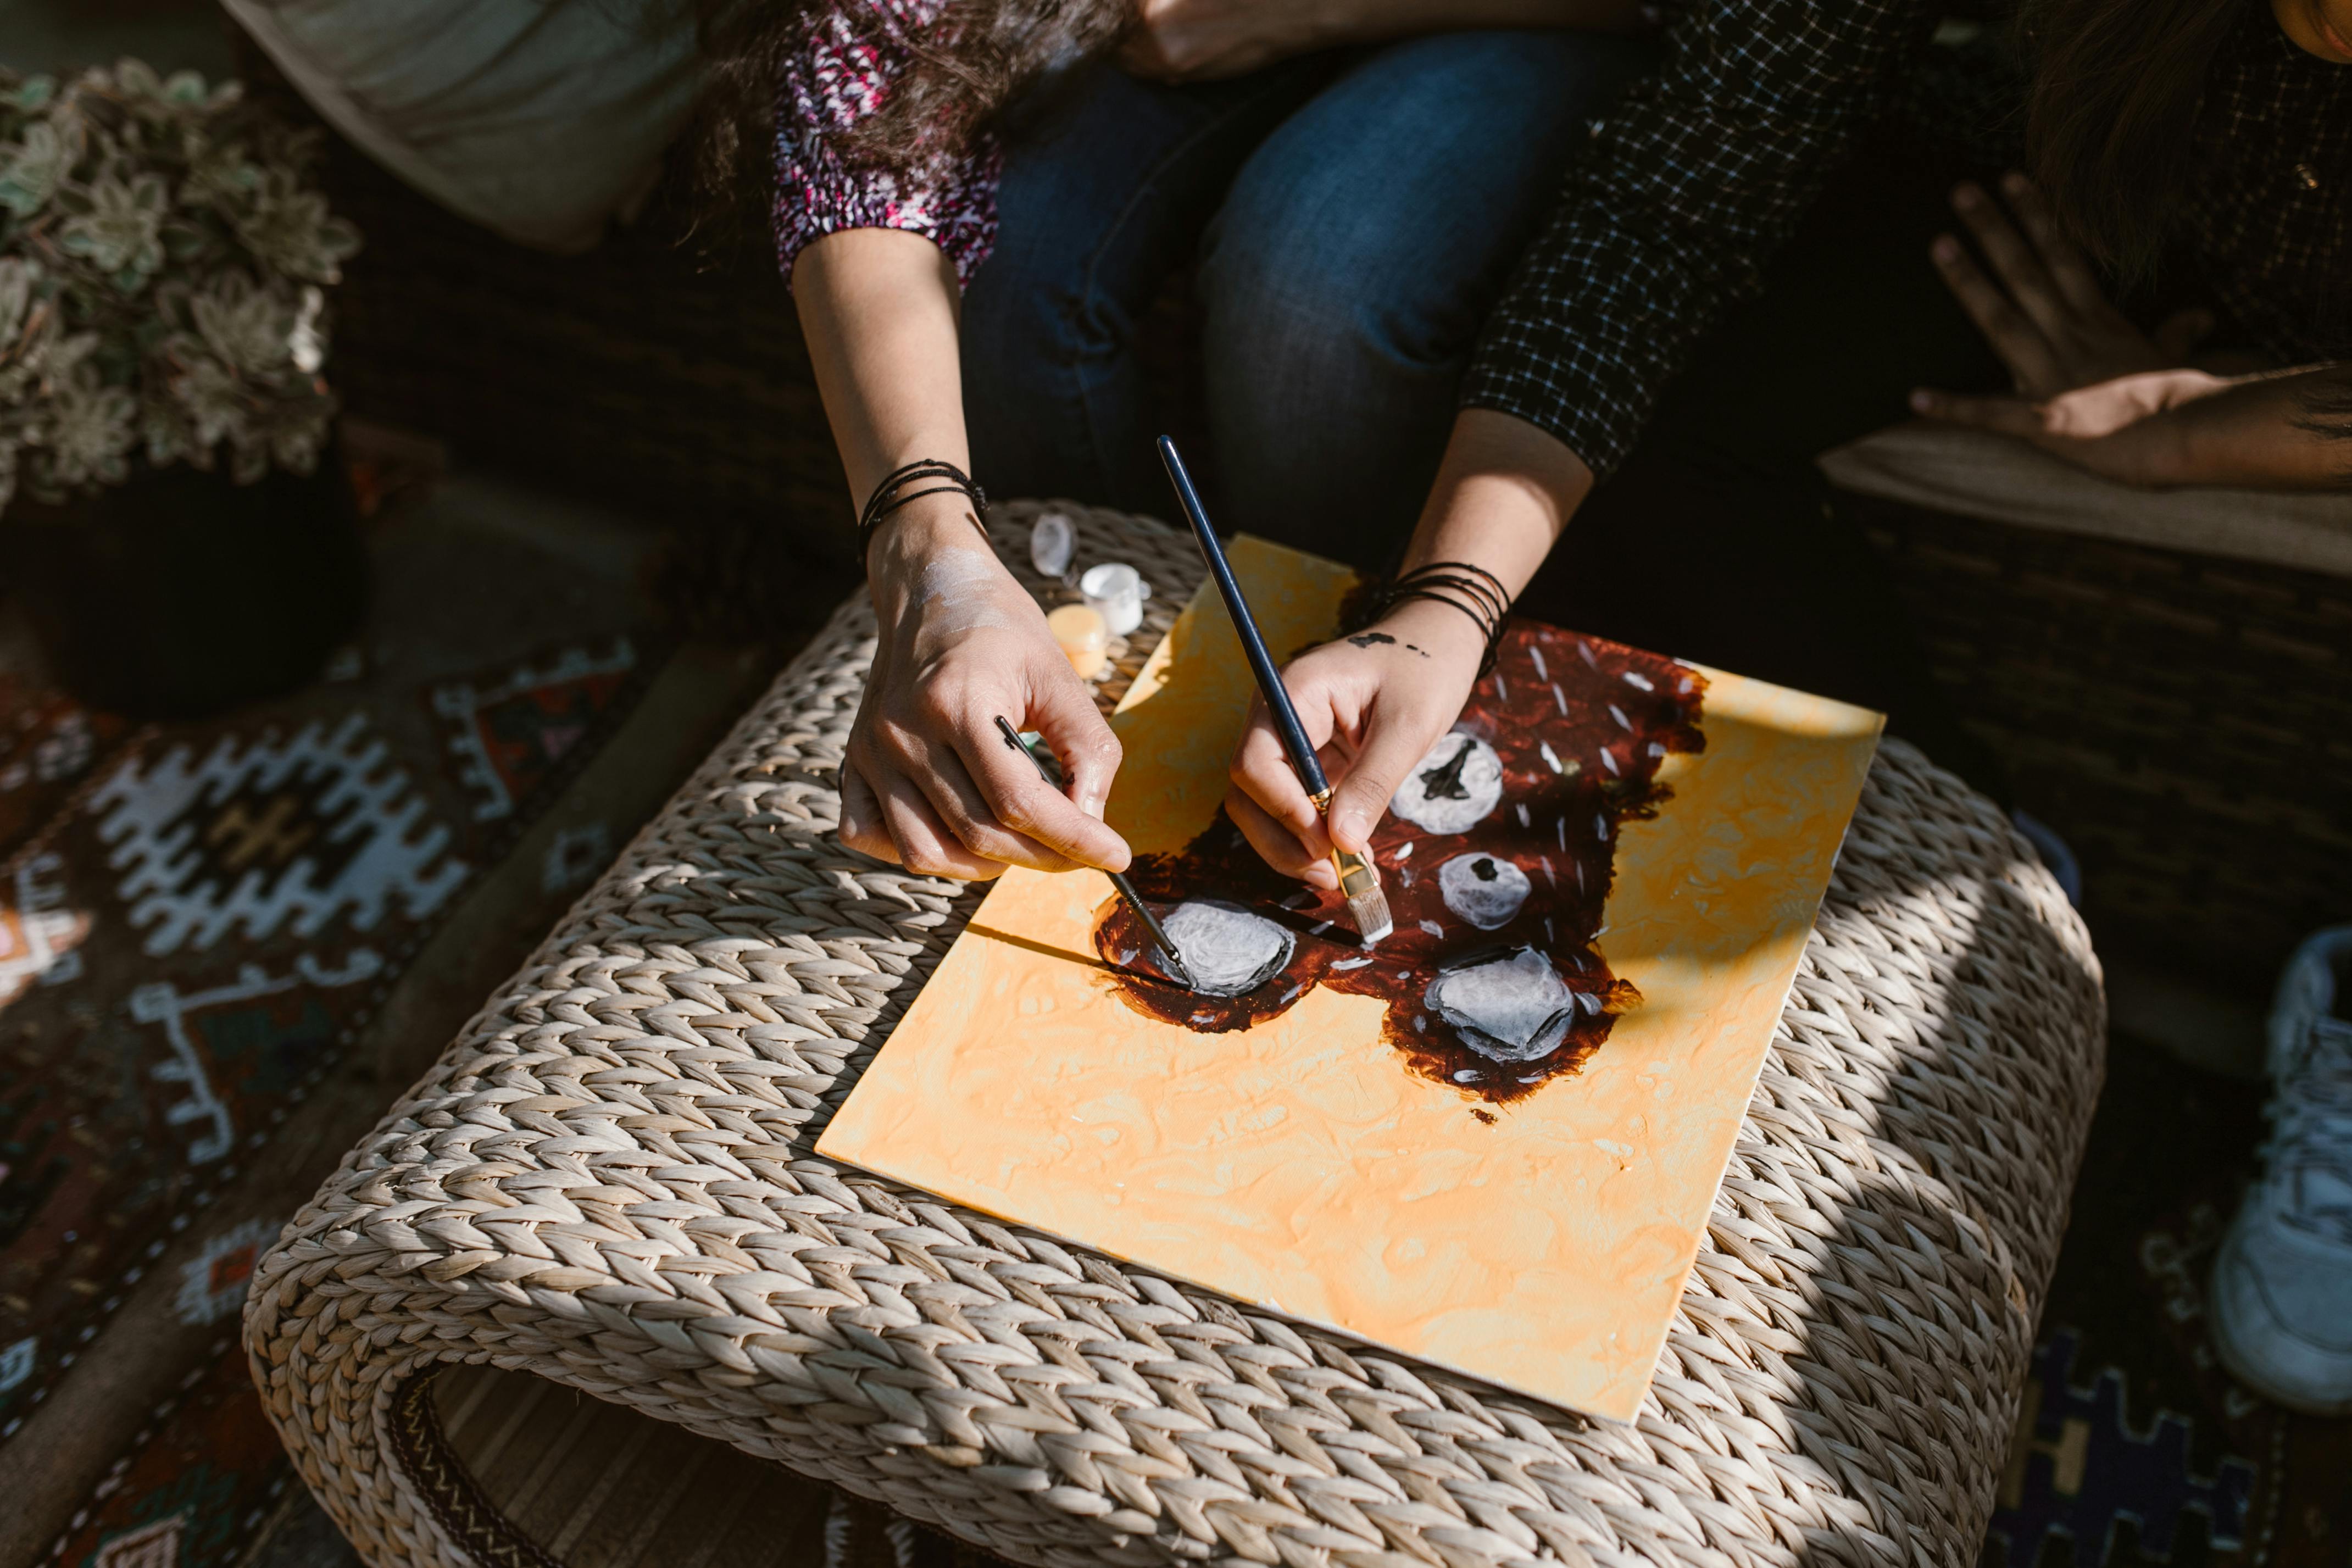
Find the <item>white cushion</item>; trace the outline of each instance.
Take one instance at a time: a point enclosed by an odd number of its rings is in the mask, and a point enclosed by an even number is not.
[[[634,209],[657,179],[662,152],[685,123],[698,83],[698,68],[684,8],[656,0],[223,0],[226,8],[321,115],[362,150],[422,193],[517,243],[572,252],[594,245],[612,218]]]
[[[1926,422],[1913,422],[1885,429],[1822,456],[1819,466],[1839,489],[1993,521],[2352,577],[2352,496],[2200,488],[2160,490],[2135,489],[2095,477],[2019,439]]]

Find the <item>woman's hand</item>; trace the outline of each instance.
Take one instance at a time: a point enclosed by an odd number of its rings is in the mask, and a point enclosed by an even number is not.
[[[2011,373],[2020,395],[2037,400],[2146,372],[2176,368],[2212,326],[2208,313],[2183,310],[2150,334],[2142,331],[2109,302],[2087,258],[2064,234],[2039,194],[2022,174],[2011,174],[2003,182],[2004,195],[2019,223],[2013,225],[1986,191],[1970,183],[1956,189],[1952,202],[1992,268],[1990,278],[1953,235],[1940,235],[1931,245],[1931,258],[1954,294]]]
[[[1334,792],[1328,823],[1315,811],[1259,701],[1233,758],[1227,812],[1264,858],[1276,868],[1328,890],[1337,883],[1327,859],[1333,844],[1361,853],[1409,771],[1453,725],[1475,685],[1486,647],[1486,636],[1472,617],[1450,602],[1409,598],[1363,631],[1311,651],[1286,667],[1284,681]],[[1594,481],[1591,469],[1559,439],[1524,420],[1493,410],[1472,408],[1460,413],[1403,566],[1454,561],[1476,564],[1513,596],[1526,584]]]
[[[1639,0],[1140,0],[1137,25],[1119,52],[1121,65],[1133,75],[1174,83],[1236,77],[1289,58],[1323,49],[1454,29],[1571,27],[1603,32],[1634,33],[1657,25],[1660,6]]]
[[[841,842],[924,874],[971,879],[992,879],[1012,864],[1056,872],[1081,865],[1118,871],[1129,864],[1128,846],[1101,818],[1121,748],[1048,631],[1041,610],[981,540],[959,495],[912,502],[879,531],[871,555],[872,583],[882,637],[842,769]],[[1019,729],[1035,729],[1062,763],[1067,795],[1048,786],[1027,757],[1006,745],[994,721],[1001,715]]]
[[[1170,82],[1217,79],[1245,74],[1286,58],[1330,46],[1339,40],[1328,29],[1325,0],[1141,0],[1136,26],[1120,48],[1119,62],[1132,75]]]
[[[1362,632],[1312,650],[1285,668],[1284,681],[1334,792],[1327,826],[1293,771],[1262,698],[1254,701],[1247,729],[1233,757],[1226,812],[1270,866],[1327,891],[1338,884],[1328,858],[1334,844],[1360,853],[1411,769],[1454,722],[1477,679],[1485,642],[1469,617],[1445,604],[1410,600]]]
[[[2081,468],[2122,483],[2147,487],[2196,483],[2191,425],[2181,419],[2158,417],[2231,388],[2235,383],[2189,368],[2140,373],[2072,390],[2041,402],[2016,396],[1969,396],[1921,391],[1911,399],[1916,411],[1929,417],[2021,438]]]
[[[2228,379],[2189,369],[2145,373],[2075,390],[2039,403],[2014,397],[1966,397],[1924,392],[1914,395],[1913,406],[1924,415],[2021,437],[2084,468],[2118,481],[2139,486],[2227,486],[2255,489],[2340,490],[2352,486],[2352,368],[2330,364]]]
[[[2110,303],[2087,258],[2066,236],[2038,192],[2023,175],[2011,173],[2001,184],[2015,224],[1986,191],[1970,183],[1958,187],[1951,199],[1991,268],[1989,275],[1951,234],[1937,237],[1930,255],[1948,287],[2013,376],[2013,395],[1972,396],[1920,389],[1910,399],[1915,411],[1929,417],[2020,437],[2094,473],[2128,484],[2148,486],[2195,482],[2185,425],[2163,416],[2227,388],[2230,382],[2182,365],[2212,322],[2203,310],[2182,311],[2147,334]]]

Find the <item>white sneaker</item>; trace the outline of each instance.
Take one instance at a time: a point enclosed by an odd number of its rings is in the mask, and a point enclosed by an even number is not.
[[[2263,1151],[2266,1169],[2231,1224],[2216,1262],[2209,1303],[2217,1347],[2229,1369],[2252,1389],[2289,1408],[2321,1415],[2352,1415],[2352,925],[2318,931],[2300,947],[2282,975],[2271,1018],[2272,1137]]]

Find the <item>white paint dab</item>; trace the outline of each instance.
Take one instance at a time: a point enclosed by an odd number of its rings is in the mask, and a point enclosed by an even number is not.
[[[1489,816],[1502,799],[1502,769],[1498,753],[1482,739],[1456,731],[1441,738],[1409,773],[1392,800],[1391,810],[1428,833],[1464,834]]]
[[[1511,954],[1441,973],[1427,991],[1428,1005],[1455,1027],[1470,1048],[1496,1061],[1521,1062],[1537,1060],[1557,1047],[1575,1017],[1574,997],[1547,959],[1532,949],[1523,948]]]
[[[1539,752],[1546,763],[1556,774],[1564,773],[1565,769],[1561,761],[1548,742],[1541,742],[1539,745]]]
[[[1439,879],[1444,902],[1456,916],[1480,930],[1496,930],[1508,923],[1516,916],[1532,889],[1528,878],[1517,865],[1508,859],[1475,852],[1451,858],[1441,869]]]
[[[1628,671],[1623,674],[1622,678],[1625,682],[1643,691],[1653,691],[1656,689],[1647,678],[1636,672]]]
[[[1234,997],[1259,987],[1288,963],[1296,942],[1289,932],[1282,927],[1244,908],[1216,900],[1198,900],[1182,902],[1162,921],[1195,983],[1192,989],[1202,994]]]
[[[1607,710],[1617,723],[1622,728],[1630,731],[1633,729],[1629,720],[1621,709],[1614,704],[1608,704]]]
[[[1431,936],[1441,938],[1444,935],[1443,927],[1433,921],[1423,919],[1418,921],[1419,928]]]
[[[1549,680],[1548,669],[1540,647],[1531,645],[1529,650],[1530,655],[1538,680]]]

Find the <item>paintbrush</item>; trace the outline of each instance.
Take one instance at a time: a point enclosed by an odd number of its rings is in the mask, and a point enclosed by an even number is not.
[[[1318,812],[1328,816],[1332,791],[1265,645],[1172,440],[1162,435],[1157,445],[1181,507],[1222,595],[1290,762]],[[1392,931],[1392,919],[1374,866],[1368,858],[1334,846],[1331,859],[1351,921],[1366,946],[1375,943]]]
[[[1137,917],[1158,949],[1168,974],[1190,991],[1198,988],[1174,942],[1145,903],[1132,883],[1120,872],[1106,872],[1115,889]],[[1000,715],[994,720],[1008,745],[1028,757],[1048,784],[1059,789],[1062,784],[1056,764],[1033,748],[1006,719]]]

